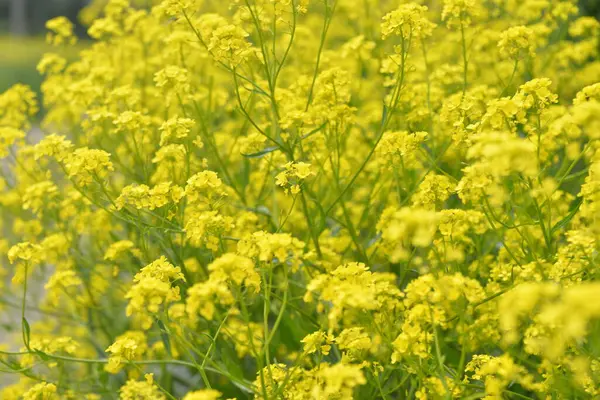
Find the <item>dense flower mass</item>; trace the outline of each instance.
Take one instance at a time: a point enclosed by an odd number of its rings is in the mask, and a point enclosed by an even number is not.
[[[0,95],[1,216],[0,327],[0,398],[8,400],[104,399],[159,400],[277,399],[294,400],[396,399],[594,399],[600,397],[600,81],[600,22],[580,14],[575,0],[366,0],[96,0],[82,13],[92,42],[79,41],[80,55],[71,61],[49,52],[37,67],[44,76],[40,97],[20,83]],[[61,16],[47,22],[49,45],[66,48],[78,42],[71,21]],[[38,124],[44,134],[39,138],[27,133]]]

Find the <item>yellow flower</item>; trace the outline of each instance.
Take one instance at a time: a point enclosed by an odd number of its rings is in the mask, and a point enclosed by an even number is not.
[[[44,288],[47,292],[47,297],[50,303],[55,306],[58,306],[61,296],[65,295],[74,297],[73,288],[81,287],[84,284],[75,271],[69,270],[57,271],[51,276]]]
[[[329,398],[332,396],[339,396],[342,398],[352,398],[353,389],[357,386],[365,384],[366,380],[360,366],[349,364],[337,364],[330,366],[326,366],[320,370],[319,369],[318,375],[322,380],[322,386],[313,388],[317,397]]]
[[[233,218],[219,214],[217,211],[206,211],[198,213],[194,213],[189,216],[185,226],[185,234],[190,244],[195,247],[205,247],[215,252],[219,249],[223,236],[229,233],[234,227]]]
[[[137,209],[146,209],[153,210],[164,206],[170,203],[177,204],[184,197],[184,189],[177,185],[174,185],[170,182],[163,182],[151,188],[146,185],[129,185],[123,188],[119,196],[115,201],[116,209],[122,209],[127,205],[133,206]]]
[[[70,153],[73,146],[72,142],[68,140],[63,136],[55,134],[47,135],[38,143],[34,146],[35,156],[36,160],[44,156],[54,157],[59,162],[64,161]]]
[[[135,248],[135,244],[129,240],[122,240],[111,244],[104,254],[104,260],[115,261],[128,253],[128,252],[138,258],[141,258],[141,254],[140,250]]]
[[[25,133],[21,130],[10,127],[0,127],[0,157],[5,157],[9,154],[9,150],[11,146],[25,137]]]
[[[237,247],[237,252],[241,255],[266,263],[284,264],[289,261],[292,265],[293,270],[297,268],[299,255],[304,251],[305,243],[293,237],[289,234],[279,233],[273,234],[262,231],[259,231],[239,241]]]
[[[119,372],[127,362],[140,359],[142,355],[144,355],[148,348],[144,332],[138,331],[129,331],[117,337],[114,343],[109,346],[105,351],[110,354],[109,360],[105,367],[107,371],[114,374]]]
[[[392,262],[409,259],[408,258],[413,247],[425,247],[431,244],[434,235],[437,229],[438,217],[436,213],[425,209],[404,207],[398,210],[389,208],[384,211],[377,225],[377,229],[381,234],[381,241],[386,253]]]
[[[49,210],[53,208],[58,197],[59,196],[58,189],[54,183],[50,181],[44,181],[32,185],[27,188],[23,196],[23,209],[31,211],[36,214],[40,214],[40,211]]]
[[[406,131],[386,131],[383,135],[381,140],[376,150],[376,157],[380,160],[381,164],[396,168],[400,167],[405,168],[413,168],[419,165],[417,151],[427,136],[427,132],[420,132],[410,133]]]
[[[44,382],[40,382],[24,393],[22,399],[25,400],[58,400],[59,396],[57,392],[57,388],[55,384]]]
[[[413,204],[418,207],[429,208],[435,208],[436,205],[439,205],[448,199],[454,190],[454,185],[450,179],[444,175],[438,175],[429,173],[421,183],[412,198]]]
[[[173,118],[164,122],[159,129],[161,133],[160,145],[162,146],[169,143],[179,139],[183,139],[187,137],[191,129],[195,124],[194,120],[187,118]]]
[[[189,83],[188,72],[186,69],[173,65],[169,65],[155,74],[154,81],[157,87],[166,90],[173,90],[176,92],[187,92],[189,89]]]
[[[73,178],[78,185],[84,186],[88,186],[95,180],[101,180],[106,178],[110,172],[114,170],[113,164],[110,160],[110,154],[102,150],[83,148],[78,148],[71,156],[67,158],[65,168],[69,177]]]
[[[183,400],[217,400],[221,397],[222,393],[216,390],[212,389],[197,390],[199,391],[188,392],[183,398]]]
[[[119,389],[120,399],[123,400],[162,400],[166,399],[165,395],[161,391],[154,383],[153,374],[145,374],[145,381],[138,381],[134,379],[129,380]]]
[[[196,283],[187,290],[186,305],[186,312],[192,322],[196,322],[198,314],[208,320],[212,320],[215,313],[217,304],[229,305],[234,303],[234,298],[229,289],[226,283],[220,280],[210,279],[208,281]]]
[[[444,0],[443,4],[442,17],[447,23],[448,27],[452,27],[461,26],[465,27],[471,25],[473,21],[473,19],[479,17],[481,13],[481,8],[479,0]]]
[[[57,54],[53,53],[45,53],[42,58],[37,65],[36,69],[40,74],[44,75],[46,74],[51,75],[60,73],[66,66],[67,62],[64,58]]]
[[[436,25],[428,20],[425,14],[428,9],[426,6],[421,6],[415,3],[409,3],[401,5],[395,10],[385,15],[381,24],[381,29],[383,40],[389,36],[394,35],[400,36],[407,41],[410,37],[421,38],[431,36],[432,32]]]
[[[338,267],[328,274],[321,274],[314,277],[307,286],[304,298],[304,302],[312,302],[316,293],[322,302],[331,305],[328,313],[329,331],[336,329],[340,320],[345,316],[352,317],[355,312],[371,312],[392,313],[401,307],[400,300],[402,295],[400,291],[392,282],[396,277],[392,274],[371,272],[368,267],[361,263],[348,263]],[[320,307],[321,312],[324,307]]]
[[[536,78],[525,83],[519,87],[519,90],[515,96],[515,100],[517,104],[525,109],[534,109],[541,110],[547,108],[552,104],[558,102],[558,96],[550,91],[550,87],[552,84],[551,80],[547,78]]]
[[[304,337],[301,342],[304,344],[303,349],[306,354],[311,354],[317,352],[319,352],[324,355],[328,355],[331,349],[331,345],[334,341],[332,335],[326,333],[322,331],[317,331]]]
[[[7,128],[13,128],[17,130],[28,130],[30,126],[28,118],[34,116],[38,111],[38,106],[35,94],[30,87],[22,84],[15,84],[3,93],[0,94],[0,130]],[[25,134],[12,130],[6,130],[0,137],[0,143],[14,143],[14,138],[18,139]],[[0,147],[0,155],[6,150]],[[1,136],[5,136],[4,140]]]
[[[226,195],[223,183],[216,173],[212,171],[204,171],[194,175],[188,179],[185,191],[186,197],[188,201],[194,203],[203,200],[210,202],[213,199],[217,199]]]
[[[33,266],[42,260],[42,247],[36,244],[33,244],[29,242],[22,242],[11,247],[8,251],[7,255],[11,264],[16,264],[17,265],[15,273],[12,279],[12,283],[23,283],[26,277],[25,275],[26,269]]]
[[[237,25],[228,24],[217,27],[212,33],[206,44],[208,50],[212,55],[216,61],[222,62],[233,68],[237,67],[240,64],[246,62],[253,52],[251,43],[245,39],[250,35]]]
[[[162,16],[162,15],[170,17],[176,16],[186,12],[193,14],[195,10],[194,9],[201,5],[202,2],[198,0],[165,0],[156,5],[152,10],[153,14]]]
[[[286,195],[291,188],[292,194],[296,194],[300,192],[300,187],[307,178],[314,174],[309,163],[299,162],[289,162],[283,166],[285,170],[276,175],[276,184],[279,186],[285,188]]]
[[[47,42],[56,46],[64,44],[71,45],[76,43],[77,39],[73,32],[74,26],[67,18],[63,17],[56,17],[46,22],[46,27],[49,31],[46,37]]]
[[[251,288],[256,293],[260,291],[260,277],[254,266],[254,262],[249,258],[232,253],[226,253],[207,266],[211,274],[211,279],[224,282],[231,281],[238,285],[244,284],[247,288]]]
[[[507,58],[511,58],[517,60],[521,59],[527,56],[534,56],[536,47],[534,31],[526,26],[515,26],[517,27],[512,27],[501,33],[500,40],[498,46],[502,55]]]
[[[180,300],[180,296],[179,287],[173,285],[173,283],[179,280],[185,281],[185,278],[179,267],[176,267],[169,263],[165,257],[161,256],[160,258],[142,268],[134,277],[134,283],[124,297],[129,300],[126,312],[128,316],[135,315],[140,321],[143,329],[149,329],[153,322],[151,315],[158,313],[161,307],[166,307],[171,303]]]

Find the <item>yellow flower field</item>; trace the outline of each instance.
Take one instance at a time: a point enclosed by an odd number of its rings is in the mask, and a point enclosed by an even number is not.
[[[92,42],[78,45],[72,22],[60,16],[47,22],[47,42],[56,49],[43,55],[36,68],[44,77],[41,96],[19,83],[0,95],[1,218],[0,313],[10,317],[0,334],[0,399],[47,400],[63,399],[182,400],[250,399],[321,400],[373,399],[600,399],[600,21],[582,15],[575,0],[150,0],[96,0],[84,14]],[[43,110],[42,139],[29,134],[37,111]],[[80,54],[71,60],[63,55],[75,45]]]

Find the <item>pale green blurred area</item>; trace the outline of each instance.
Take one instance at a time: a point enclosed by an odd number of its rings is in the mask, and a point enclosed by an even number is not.
[[[85,47],[89,39],[86,34],[87,27],[94,19],[100,15],[108,0],[0,0],[0,93],[16,83],[22,83],[31,86],[33,90],[39,93],[43,79],[36,70],[37,63],[45,52],[55,52],[69,59],[75,59],[80,49]],[[79,44],[69,49],[57,49],[45,43],[45,21],[58,16],[65,16],[75,24],[75,32],[79,38]],[[160,0],[129,0],[132,4],[138,7],[149,8]],[[222,1],[220,0],[206,0],[210,1]]]
[[[45,38],[45,21],[63,14],[76,23],[76,33],[85,41],[86,27],[78,21],[81,11],[90,4],[90,0],[0,0],[0,93],[17,83],[22,83],[31,86],[33,90],[39,93],[43,78],[37,71],[36,67],[43,54],[49,52],[54,52],[70,59],[76,58],[78,51],[86,44],[81,43],[73,48],[67,49],[56,49],[46,43]]]
[[[43,54],[49,52],[53,52],[59,54],[68,59],[75,59],[80,49],[86,46],[84,42],[67,49],[57,49],[47,44],[43,36],[31,37],[5,36],[0,36],[0,92],[3,92],[15,83],[23,83],[31,86],[35,91],[39,91],[43,78],[37,71],[36,66]]]

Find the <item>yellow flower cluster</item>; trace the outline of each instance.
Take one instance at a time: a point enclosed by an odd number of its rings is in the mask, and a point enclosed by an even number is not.
[[[120,400],[164,400],[167,398],[157,385],[154,383],[153,374],[145,374],[145,381],[138,381],[134,379],[128,380],[119,390]]]
[[[110,159],[110,154],[102,150],[84,148],[77,149],[73,152],[72,157],[67,158],[65,167],[68,177],[74,179],[77,185],[86,186],[91,184],[94,180],[102,184],[102,180],[114,169]]]
[[[163,182],[150,188],[146,185],[130,185],[123,188],[118,198],[115,200],[116,208],[121,209],[130,204],[137,209],[146,209],[153,210],[164,206],[170,203],[177,204],[184,195],[184,189],[176,185],[172,185],[171,182]]]
[[[146,335],[141,331],[128,331],[117,337],[114,343],[109,346],[105,351],[111,354],[105,367],[106,370],[112,373],[118,373],[123,367],[124,363],[140,358],[147,350]]]
[[[350,263],[338,267],[328,274],[318,275],[308,283],[304,297],[305,302],[312,302],[316,292],[318,293],[320,302],[317,311],[324,311],[329,304],[327,316],[329,330],[334,332],[342,319],[345,326],[352,323],[353,318],[359,319],[364,312],[381,313],[383,318],[393,315],[400,306],[400,301],[402,294],[393,283],[395,278],[393,274],[385,273],[371,272],[367,266],[361,263]]]
[[[179,286],[173,286],[173,283],[179,280],[185,281],[184,275],[179,267],[173,267],[163,255],[162,257],[142,268],[134,277],[132,286],[124,296],[124,298],[129,300],[126,312],[128,316],[133,315],[140,320],[141,325],[143,329],[149,329],[153,323],[151,315],[159,313],[161,306],[167,306],[169,303],[180,300]]]
[[[0,394],[0,399],[166,400],[275,399],[294,400],[397,399],[592,399],[600,397],[600,23],[573,0],[422,0],[392,2],[371,0],[93,0],[80,17],[89,28],[76,57],[59,55],[78,40],[74,24],[62,16],[47,22],[47,40],[56,50],[43,56],[36,68],[43,76],[40,100],[33,89],[19,83],[0,94],[0,229],[0,321]]]
[[[498,45],[501,53],[506,57],[518,60],[527,56],[535,56],[535,35],[533,30],[525,26],[515,26],[517,27],[512,27],[501,33],[500,39]]]
[[[437,229],[438,216],[434,211],[418,208],[404,207],[398,210],[391,208],[384,210],[377,225],[377,229],[380,233],[381,237],[381,245],[392,263],[408,259],[411,253],[411,249],[420,247],[424,248],[430,245]]]
[[[74,25],[65,17],[57,17],[46,22],[46,27],[49,31],[47,35],[46,40],[50,43],[56,46],[63,45],[73,45],[76,41],[76,36],[74,36]]]
[[[431,36],[432,32],[436,25],[427,19],[426,13],[428,9],[426,6],[421,6],[415,3],[408,3],[402,5],[397,9],[387,14],[383,17],[383,21],[381,25],[381,34],[384,39],[389,36],[394,35],[400,36],[404,40],[416,39],[424,37]]]
[[[314,174],[311,169],[310,164],[302,162],[289,162],[284,167],[284,171],[280,172],[276,177],[276,184],[284,188],[286,193],[290,192],[294,195],[300,193],[302,182],[310,176]]]

